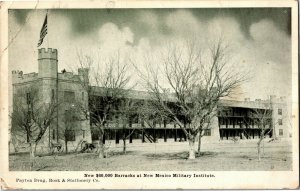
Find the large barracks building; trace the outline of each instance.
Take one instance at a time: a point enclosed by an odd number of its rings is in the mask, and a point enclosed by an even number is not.
[[[63,135],[67,132],[68,144],[69,150],[75,150],[83,139],[88,142],[96,142],[99,140],[97,131],[92,125],[90,119],[80,120],[74,120],[72,107],[74,107],[73,101],[79,101],[84,105],[88,106],[88,94],[80,82],[88,76],[88,69],[82,68],[78,69],[78,74],[66,71],[58,72],[58,53],[56,49],[45,49],[43,48],[38,50],[38,73],[33,73],[23,74],[22,71],[12,71],[13,96],[17,96],[18,89],[28,89],[32,86],[38,87],[40,93],[42,94],[43,102],[48,103],[54,98],[64,103],[59,106],[57,118],[48,129],[38,147],[41,146],[47,147],[54,143],[64,143],[65,136]],[[271,122],[269,126],[270,130],[266,136],[289,137],[288,127],[287,110],[285,98],[281,97],[270,96],[270,100],[258,100],[252,101],[248,98],[243,101],[220,100],[220,105],[224,108],[211,122],[212,129],[205,130],[204,135],[204,141],[216,141],[229,140],[233,138],[244,139],[258,139],[260,134],[260,130],[250,114],[253,109],[258,109],[265,110],[267,105],[271,102]],[[136,112],[133,119],[128,121],[127,127],[124,132],[128,134],[128,143],[161,142],[186,141],[186,137],[181,129],[173,123],[164,121],[157,123],[152,127],[146,126]],[[112,121],[106,125],[104,142],[117,144],[121,143],[121,137],[124,133],[122,126]],[[142,103],[150,99],[146,92],[132,90],[129,94],[127,98]],[[94,95],[89,96],[101,96],[101,87],[96,87],[92,86]],[[30,92],[25,95],[29,96]]]

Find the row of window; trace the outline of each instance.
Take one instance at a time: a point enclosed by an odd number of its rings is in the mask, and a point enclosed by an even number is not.
[[[224,118],[220,117],[219,120],[219,125],[236,125],[238,126],[243,124],[246,125],[254,125],[254,121],[253,120],[251,121],[246,122],[246,121],[239,119]],[[283,123],[282,119],[278,119],[278,125],[283,125]]]
[[[74,102],[75,100],[75,93],[72,91],[64,91],[64,101],[67,102]],[[81,98],[83,101],[85,96],[84,92],[81,92]]]
[[[231,108],[233,109],[226,109],[222,111],[219,111],[219,116],[247,116],[248,114],[248,110],[244,109],[237,109]],[[278,111],[278,115],[282,115],[283,113],[282,109],[279,108]]]
[[[74,102],[75,100],[75,93],[72,91],[64,91],[64,101],[67,102]],[[230,115],[230,113],[235,114],[243,115],[241,114],[245,112],[245,111],[225,110],[226,111],[219,112],[219,116],[222,113],[226,115]],[[28,93],[26,95],[27,104],[30,104],[31,100],[31,95],[32,94]],[[53,88],[51,91],[51,97],[53,101],[55,98],[55,91]],[[282,115],[282,109],[279,108],[278,111],[278,115]],[[81,92],[81,99],[84,100],[84,92]]]
[[[74,141],[76,140],[75,131],[76,130],[67,130],[65,133],[65,137],[67,140],[68,141]],[[204,132],[204,134],[202,135],[207,136],[211,136],[211,129],[205,129]],[[279,136],[283,136],[283,129],[279,129]],[[53,132],[53,140],[57,139],[56,138],[56,135],[54,130]],[[85,136],[85,132],[83,129],[83,139]],[[98,140],[98,136],[96,135],[98,134],[94,134],[97,138],[96,140]]]

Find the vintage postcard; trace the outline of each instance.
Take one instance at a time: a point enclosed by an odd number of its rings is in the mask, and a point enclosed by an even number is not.
[[[1,189],[78,189],[82,188],[101,189],[263,189],[299,188],[299,143],[298,82],[298,7],[296,1],[118,1],[107,1],[81,1],[23,2],[9,1],[1,3],[1,91],[0,166]]]

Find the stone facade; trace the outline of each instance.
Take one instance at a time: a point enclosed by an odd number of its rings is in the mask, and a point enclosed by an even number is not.
[[[49,103],[53,100],[57,100],[59,106],[57,110],[58,116],[50,126],[50,135],[48,128],[38,146],[46,150],[50,145],[60,143],[65,149],[65,142],[66,136],[70,136],[67,142],[68,146],[68,150],[75,150],[83,140],[91,143],[91,134],[89,122],[90,121],[83,118],[74,122],[72,119],[72,115],[74,104],[77,103],[87,106],[88,100],[87,93],[80,83],[82,82],[81,78],[86,78],[86,71],[78,70],[79,75],[75,75],[70,72],[58,73],[58,57],[57,50],[49,48],[48,50],[43,49],[39,49],[38,54],[38,73],[33,73],[25,74],[21,71],[12,71],[13,95],[17,97],[16,93],[21,89],[28,90],[32,87],[38,88],[39,93],[42,98],[43,103]],[[70,116],[68,120],[66,116]]]

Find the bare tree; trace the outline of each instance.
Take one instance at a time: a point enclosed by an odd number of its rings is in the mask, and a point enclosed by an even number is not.
[[[212,127],[206,125],[206,121],[210,121],[216,111],[220,98],[230,96],[234,90],[245,78],[241,75],[232,71],[228,66],[229,62],[228,57],[228,47],[224,45],[220,39],[216,44],[209,48],[209,54],[205,55],[206,59],[203,61],[201,51],[197,47],[196,41],[190,41],[186,43],[187,47],[179,46],[175,46],[168,49],[167,53],[163,57],[160,64],[164,67],[156,72],[148,66],[148,74],[142,76],[146,82],[148,90],[154,101],[156,101],[157,110],[165,112],[184,132],[189,142],[189,159],[195,159],[195,153],[194,145],[197,134],[204,129]],[[165,90],[164,85],[170,86],[171,92]],[[162,84],[162,78],[166,79],[166,84]]]
[[[265,136],[269,134],[272,130],[272,114],[271,103],[267,103],[266,106],[266,108],[262,109],[251,109],[250,116],[251,121],[256,125],[258,126],[259,132],[259,139],[257,143],[258,159],[259,160],[261,160],[261,145],[263,142],[265,138]]]
[[[75,131],[73,129],[77,120],[76,121],[76,116],[74,114],[76,110],[75,109],[71,109],[66,112],[65,114],[65,118],[64,116],[65,124],[63,129],[62,127],[62,132],[64,139],[65,149],[65,153],[68,153],[68,142],[72,140],[72,137],[75,137]]]
[[[213,112],[212,114],[213,116],[208,117],[209,121],[206,122],[202,127],[203,128],[199,128],[198,141],[198,146],[197,153],[198,157],[201,156],[201,145],[202,137],[205,135],[206,131],[210,130],[213,127],[209,126],[211,125],[211,121],[214,115],[215,117],[216,113],[217,112]]]
[[[123,98],[125,99],[121,100],[120,104],[117,109],[119,114],[118,119],[119,117],[119,121],[121,121],[122,131],[122,136],[121,136],[123,143],[123,153],[126,154],[126,141],[135,131],[136,130],[131,127],[133,121],[137,120],[138,118],[137,114],[136,116],[136,111],[139,107],[138,106],[139,104],[133,100],[129,98]]]
[[[19,147],[18,143],[21,142],[23,142],[18,139],[18,134],[17,136],[15,132],[13,135],[12,130],[11,128],[9,131],[10,134],[9,135],[10,139],[9,137],[9,153],[11,153],[12,152],[10,146],[12,145],[14,150],[12,150],[16,153],[19,152]],[[24,133],[22,134],[21,135],[21,136],[25,134]]]
[[[16,94],[14,94],[13,107],[13,111],[11,116],[12,124],[12,134],[14,134],[21,131],[25,133],[27,141],[30,145],[30,156],[35,158],[36,147],[39,142],[43,137],[46,131],[55,120],[56,118],[56,108],[58,107],[58,103],[55,102],[55,100],[52,100],[48,103],[42,102],[41,95],[38,88],[32,86],[32,87],[22,89],[18,90]]]
[[[11,136],[14,137],[21,133],[21,134],[26,136],[26,142],[29,143],[30,143],[30,137],[32,137],[31,127],[34,125],[32,120],[30,120],[30,104],[29,100],[25,105],[24,103],[24,99],[26,99],[26,94],[22,93],[21,94],[19,90],[18,94],[15,94],[13,98],[13,111],[10,117],[12,121]]]
[[[118,52],[115,57],[111,57],[107,60],[100,66],[100,60],[95,60],[88,56],[84,56],[80,53],[78,53],[78,58],[81,68],[85,68],[89,71],[86,76],[81,79],[81,84],[85,89],[88,95],[88,105],[83,105],[77,104],[77,108],[79,108],[81,112],[83,112],[85,117],[91,121],[92,128],[94,128],[98,134],[99,140],[99,158],[103,158],[106,157],[104,152],[105,148],[103,143],[104,137],[104,132],[105,128],[108,124],[117,114],[116,109],[121,100],[126,96],[129,90],[128,86],[130,78],[130,74],[128,72],[128,66],[125,61],[121,61],[120,55]],[[92,87],[93,84],[97,87]]]

